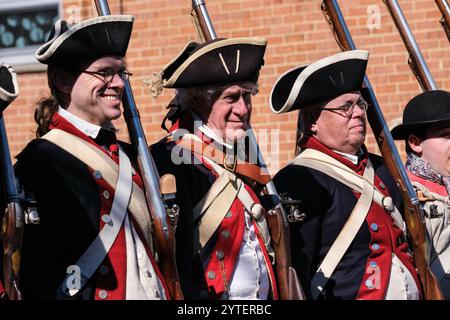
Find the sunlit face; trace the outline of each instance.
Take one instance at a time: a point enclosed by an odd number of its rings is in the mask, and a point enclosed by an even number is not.
[[[363,101],[360,92],[351,92],[342,95],[325,103],[322,107],[323,109],[315,123],[311,127],[311,131],[317,139],[331,149],[341,152],[351,154],[356,154],[364,142],[366,133],[366,111],[356,104]],[[351,105],[355,104],[353,108],[346,114],[340,110],[334,110],[347,104]]]
[[[252,108],[251,99],[252,91],[239,85],[232,85],[223,91],[219,98],[213,103],[211,110],[205,122],[208,126],[226,141],[232,142],[241,138],[245,135],[246,131],[249,127]]]
[[[110,83],[106,83],[104,78],[100,75],[90,74],[82,72],[74,82],[70,95],[70,101],[67,110],[85,121],[102,126],[111,121],[119,118],[121,114],[120,105],[125,84],[123,79],[117,73]],[[94,61],[82,71],[91,72],[112,72],[124,70],[125,66],[122,58],[117,56],[105,56]]]
[[[428,129],[426,133],[426,138],[423,140],[412,135],[408,136],[408,142],[412,150],[424,160],[428,162],[432,168],[442,175],[448,177],[450,176],[450,123],[445,125],[433,126]]]

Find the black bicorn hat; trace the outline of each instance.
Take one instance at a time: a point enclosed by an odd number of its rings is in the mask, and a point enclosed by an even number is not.
[[[361,89],[364,79],[369,55],[369,51],[359,50],[351,50],[332,55],[317,61],[309,65],[298,66],[287,71],[277,79],[272,89],[270,96],[270,108],[275,113],[284,113],[299,109],[304,109],[320,102],[335,98],[345,93]]]
[[[248,38],[237,38],[217,39],[200,44],[196,42],[189,42],[175,58],[170,63],[165,66],[160,74],[154,74],[160,78],[157,80],[152,79],[151,86],[159,86],[159,88],[151,88],[156,97],[163,88],[183,88],[207,86],[249,81],[256,82],[262,65],[264,65],[264,55],[267,43],[267,39],[256,37],[250,37]]]
[[[91,60],[109,55],[124,57],[128,47],[134,21],[134,17],[130,15],[110,15],[108,16],[101,16],[85,20],[73,25],[68,24],[66,20],[58,20],[53,27],[48,41],[44,44],[35,52],[35,56],[38,61],[44,64],[57,64],[74,63]]]
[[[1,63],[0,66],[0,113],[4,111],[9,104],[15,99],[16,99],[19,93],[19,88],[15,71],[10,65],[5,63]]]
[[[450,123],[450,93],[443,90],[432,90],[430,91],[426,91],[416,96],[409,101],[404,109],[402,123],[398,124],[391,129],[391,133],[394,139],[397,140],[405,139],[417,129],[448,122]]]

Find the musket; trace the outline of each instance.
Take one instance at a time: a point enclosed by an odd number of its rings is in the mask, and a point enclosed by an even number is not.
[[[441,18],[440,22],[446,34],[448,40],[450,43],[450,5],[448,1],[449,0],[435,0],[436,3],[439,9],[442,14],[442,18]]]
[[[1,236],[3,244],[3,278],[5,290],[8,298],[12,300],[21,300],[22,297],[19,285],[19,277],[24,221],[24,211],[20,199],[19,190],[13,168],[4,119],[3,112],[8,106],[18,95],[19,91],[15,72],[9,65],[1,64],[0,69],[0,155],[1,172],[0,175],[3,179],[1,182],[1,189],[4,195],[6,207],[2,222],[2,231]],[[1,217],[3,212],[0,212]]]
[[[437,87],[424,58],[414,37],[410,27],[405,17],[397,0],[382,0],[386,5],[391,16],[400,34],[409,55],[408,63],[413,73],[416,77],[423,91],[436,90]]]
[[[160,178],[153,159],[150,153],[141,122],[139,112],[136,105],[129,80],[125,81],[124,95],[122,99],[124,110],[124,115],[131,143],[136,153],[139,167],[145,190],[145,196],[152,218],[154,226],[154,234],[159,267],[160,267],[171,295],[176,300],[183,299],[177,268],[175,256],[175,245],[174,230],[170,223],[170,219],[166,211],[166,207],[160,189]],[[107,0],[94,0],[98,14],[103,16],[111,14]]]
[[[271,208],[267,212],[267,216],[276,258],[276,269],[280,294],[280,298],[284,300],[301,300],[305,299],[295,270],[291,267],[289,226],[284,206],[272,180],[263,187],[266,196],[269,200]],[[192,6],[194,18],[198,23],[199,27],[197,31],[201,40],[208,41],[216,39],[217,37],[214,27],[207,10],[206,5],[204,0],[192,0]],[[260,151],[253,129],[250,127],[247,132],[249,139],[249,144],[254,147],[256,151],[258,164],[266,170],[267,166]]]
[[[396,182],[402,195],[405,209],[403,214],[412,243],[413,255],[414,260],[423,288],[425,298],[430,300],[443,298],[439,285],[428,266],[429,249],[426,239],[426,232],[423,220],[423,215],[419,206],[419,202],[415,192],[404,168],[390,132],[367,75],[366,74],[364,81],[362,92],[366,100],[370,106],[367,111],[368,120],[387,168]],[[339,46],[342,51],[353,50],[356,48],[339,6],[336,0],[324,0],[322,4],[321,8],[326,19]]]

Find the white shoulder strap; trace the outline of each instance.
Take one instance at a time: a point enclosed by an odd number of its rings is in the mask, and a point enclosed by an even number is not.
[[[53,129],[41,138],[49,141],[66,151],[94,170],[101,172],[103,178],[111,188],[115,189],[118,177],[119,166],[113,160],[100,150],[86,141],[67,132],[57,129]],[[151,229],[152,223],[144,192],[137,184],[133,182],[132,187],[132,193],[128,209],[135,219],[139,226],[149,247],[153,250],[153,243]]]
[[[81,277],[78,282],[73,278],[73,274],[67,275],[61,286],[64,293],[68,295],[73,296],[81,290],[96,271],[105,258],[107,254],[110,250],[120,230],[127,212],[127,209],[131,194],[132,186],[132,175],[131,164],[128,158],[123,151],[119,148],[119,176],[114,196],[114,199],[109,217],[110,221],[106,223],[95,239],[88,248],[78,260],[75,265],[79,269]]]
[[[363,187],[364,177],[359,175],[340,162],[324,153],[313,149],[307,149],[288,164],[306,166],[318,170],[327,175],[340,182],[359,193],[362,193]],[[394,206],[392,198],[384,196],[380,191],[374,188],[374,196],[373,200],[388,211],[398,227],[404,232],[406,231],[406,225],[401,214],[395,206]]]
[[[202,249],[220,225],[223,219],[230,209],[239,191],[243,187],[241,182],[231,178],[229,173],[227,172],[219,177],[211,187],[207,193],[199,203],[194,207],[193,212],[195,219],[198,221],[194,229],[194,239],[198,239],[198,242],[194,242],[194,254],[195,254]]]
[[[241,179],[240,179],[234,174],[226,170],[212,161],[213,160],[205,159],[213,168],[218,174],[223,175],[227,173],[242,184],[238,191],[237,196],[244,206],[247,212],[251,214],[256,224],[260,234],[264,242],[266,249],[268,253],[272,258],[272,262],[276,261],[275,260],[275,255],[273,249],[271,245],[271,238],[265,215],[262,214],[263,208],[261,205],[254,202],[253,199],[249,193],[245,188]]]
[[[311,287],[313,299],[317,299],[320,294],[340,261],[360,229],[369,211],[373,199],[374,191],[373,183],[374,177],[374,171],[371,163],[368,161],[364,174],[363,185],[363,189],[360,197],[357,202],[357,203],[344,226],[323,260],[311,282]]]

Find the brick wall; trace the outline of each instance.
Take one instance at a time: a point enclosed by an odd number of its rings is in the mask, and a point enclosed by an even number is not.
[[[273,171],[284,165],[293,154],[297,114],[274,115],[269,112],[268,102],[271,86],[279,75],[295,65],[308,63],[339,51],[320,9],[321,0],[207,0],[207,6],[219,37],[262,36],[269,40],[266,56],[260,79],[260,93],[254,100],[253,123],[254,129],[266,129],[268,133],[279,132],[279,139],[272,139],[267,157]],[[149,143],[155,142],[165,135],[159,126],[167,105],[172,95],[171,90],[166,90],[156,101],[151,97],[148,88],[144,87],[143,80],[154,72],[159,72],[179,51],[187,41],[197,39],[191,21],[190,12],[191,0],[154,1],[142,0],[110,0],[111,11],[115,14],[121,13],[134,15],[136,19],[127,58],[128,67],[134,74],[131,80],[132,87]],[[421,90],[407,65],[407,53],[399,35],[382,1],[368,0],[340,0],[340,4],[357,47],[372,52],[367,72],[387,121],[399,116],[406,102]],[[440,13],[433,0],[401,0],[399,1],[439,88],[450,90],[450,63],[449,44],[439,23]],[[34,135],[33,111],[35,102],[42,96],[48,94],[45,73],[19,74],[20,96],[5,114],[12,154],[16,155]],[[69,19],[79,14],[82,19],[94,16],[91,0],[63,0],[64,18]],[[368,28],[368,22],[377,22],[367,11],[380,13],[380,25],[376,28]],[[117,125],[120,129],[120,138],[127,140],[127,135],[123,121],[118,121]],[[374,137],[369,133],[367,144],[370,150],[376,152]]]

